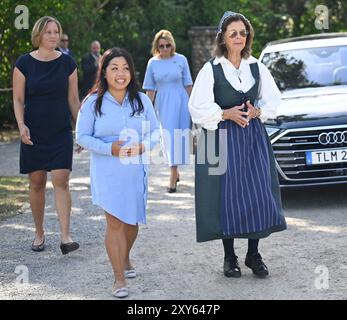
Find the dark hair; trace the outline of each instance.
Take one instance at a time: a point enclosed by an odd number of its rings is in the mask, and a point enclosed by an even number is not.
[[[128,92],[128,96],[131,104],[132,112],[131,116],[134,116],[135,113],[139,114],[144,111],[144,107],[139,94],[140,89],[138,83],[136,79],[134,62],[130,54],[126,50],[122,48],[114,47],[115,48],[108,49],[102,56],[100,60],[99,66],[95,83],[91,90],[88,93],[87,97],[94,93],[97,93],[97,97],[95,103],[95,110],[96,114],[102,115],[101,109],[103,97],[105,93],[108,89],[108,85],[107,81],[105,77],[107,67],[112,59],[116,57],[124,57],[129,67],[130,74],[131,78],[130,82],[127,88]]]
[[[214,55],[219,57],[223,56],[227,57],[227,48],[224,41],[223,37],[228,25],[233,22],[238,21],[242,21],[244,24],[248,33],[245,46],[241,52],[241,57],[247,59],[251,54],[254,35],[254,31],[250,21],[241,14],[235,13],[224,20],[222,25],[221,32],[218,33],[215,42]]]

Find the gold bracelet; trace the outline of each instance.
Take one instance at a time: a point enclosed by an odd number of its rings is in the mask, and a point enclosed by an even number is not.
[[[224,110],[222,110],[221,115],[222,122],[223,121],[225,121],[224,116]]]
[[[258,118],[261,116],[261,108],[256,108],[256,113],[255,117]]]

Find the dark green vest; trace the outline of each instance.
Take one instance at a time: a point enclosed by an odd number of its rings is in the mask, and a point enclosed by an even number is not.
[[[213,62],[214,58],[210,62],[212,66],[214,78],[214,93],[215,101],[222,109],[226,109],[230,108],[234,106],[241,105],[249,99],[253,106],[255,101],[258,95],[259,85],[259,68],[257,63],[250,64],[251,73],[255,81],[254,85],[246,93],[236,90],[232,86],[227,80],[224,74],[221,64],[214,65]]]

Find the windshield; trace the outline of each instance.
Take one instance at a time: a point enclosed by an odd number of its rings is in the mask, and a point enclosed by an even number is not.
[[[310,48],[268,53],[265,54],[262,61],[268,68],[273,76],[280,90],[296,89],[310,87],[317,87],[347,84],[347,46],[335,46],[329,47]]]

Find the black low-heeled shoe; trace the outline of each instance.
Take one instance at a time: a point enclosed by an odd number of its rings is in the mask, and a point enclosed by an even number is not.
[[[177,190],[177,183],[179,180],[179,178],[177,178],[175,185],[175,187],[171,188],[172,187],[167,187],[167,192],[170,193],[175,193]]]
[[[36,252],[40,252],[44,250],[45,248],[45,244],[44,246],[45,241],[45,237],[43,237],[43,240],[41,244],[35,245],[34,242],[35,240],[32,242],[31,249]]]
[[[224,274],[226,277],[230,277],[237,278],[241,277],[241,270],[238,263],[237,256],[233,257],[228,257],[224,259],[224,264],[223,268]]]
[[[66,244],[62,243],[60,244],[60,248],[61,250],[63,255],[67,254],[78,249],[79,248],[79,244],[76,242],[71,242],[69,243],[64,243]]]
[[[177,190],[175,186],[175,188],[167,187],[167,192],[170,193],[175,193]]]
[[[254,274],[259,277],[265,277],[269,275],[269,272],[267,267],[263,261],[261,256],[260,253],[255,253],[250,255],[248,254],[246,255],[245,264],[248,267],[252,270],[253,274]]]

